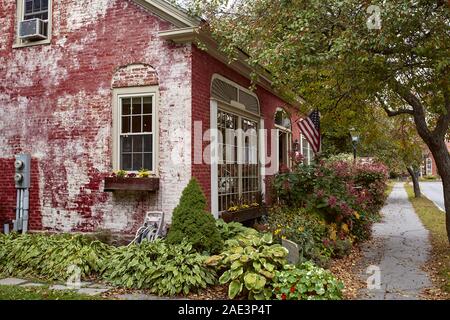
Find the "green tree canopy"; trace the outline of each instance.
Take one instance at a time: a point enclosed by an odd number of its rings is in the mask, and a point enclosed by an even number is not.
[[[415,128],[432,153],[443,181],[448,233],[450,242],[450,158],[444,139],[449,129],[450,117],[450,14],[448,0],[413,0],[377,1],[339,0],[328,1],[318,0],[190,0],[190,7],[192,12],[205,18],[204,28],[213,34],[222,49],[233,59],[237,47],[249,53],[248,62],[255,67],[262,66],[271,72],[275,85],[292,97],[303,97],[307,102],[303,108],[318,107],[321,111],[340,110],[362,114],[361,106],[378,106],[390,116],[405,115],[414,120]]]

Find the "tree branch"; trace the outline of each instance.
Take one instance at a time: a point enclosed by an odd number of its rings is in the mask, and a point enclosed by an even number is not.
[[[429,129],[426,121],[425,112],[424,108],[421,102],[410,90],[406,88],[396,80],[394,78],[391,83],[393,86],[393,90],[410,105],[413,109],[413,115],[417,130],[419,134],[427,145],[433,144],[433,140],[432,134]]]
[[[397,116],[401,114],[405,114],[414,115],[414,111],[411,109],[406,109],[404,108],[396,110],[391,110],[377,94],[376,97],[378,101],[388,116],[391,117]]]

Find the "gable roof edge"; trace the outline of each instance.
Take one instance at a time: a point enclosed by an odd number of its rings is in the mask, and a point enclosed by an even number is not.
[[[177,8],[168,2],[164,0],[132,0],[136,3],[148,10],[152,12],[163,19],[173,24],[178,28],[195,27],[199,26],[201,20],[197,18],[192,17],[183,11]]]

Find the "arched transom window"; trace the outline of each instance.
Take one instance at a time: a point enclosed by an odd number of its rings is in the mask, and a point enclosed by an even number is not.
[[[255,94],[248,90],[232,82],[227,79],[217,75],[212,79],[211,92],[211,96],[216,99],[227,103],[233,105],[239,104],[247,111],[259,115],[260,113],[260,108],[258,99]]]

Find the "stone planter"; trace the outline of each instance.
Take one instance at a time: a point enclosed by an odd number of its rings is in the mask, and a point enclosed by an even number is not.
[[[104,192],[123,191],[154,191],[159,190],[159,178],[157,177],[140,178],[132,177],[106,177],[104,180],[105,185],[104,186]]]
[[[226,222],[244,222],[256,219],[266,214],[266,208],[264,207],[251,207],[249,208],[231,212],[226,211],[221,213],[221,218]]]

